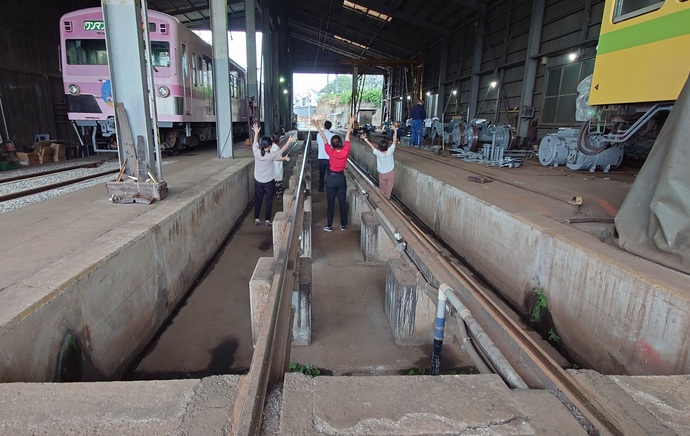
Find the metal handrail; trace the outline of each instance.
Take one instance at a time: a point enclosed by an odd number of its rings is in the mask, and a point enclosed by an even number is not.
[[[302,229],[305,191],[303,187],[311,143],[309,134],[307,136],[298,180],[295,190],[295,199],[288,217],[288,237],[284,246],[280,247],[276,260],[276,267],[268,297],[264,319],[258,330],[255,348],[248,374],[241,379],[233,414],[233,434],[249,436],[259,434],[267,389],[270,382],[277,382],[283,379],[285,371],[285,350],[288,350],[291,293],[286,293],[286,285],[291,291],[294,280],[286,281],[288,277],[293,277],[298,270],[299,253],[298,255],[299,239]]]

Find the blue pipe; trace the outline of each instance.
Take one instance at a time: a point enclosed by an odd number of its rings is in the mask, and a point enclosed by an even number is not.
[[[432,355],[431,372],[430,370],[431,375],[438,375],[440,371],[441,355],[445,325],[445,315],[447,298],[444,292],[438,292],[438,301],[436,319],[434,333],[434,345]]]

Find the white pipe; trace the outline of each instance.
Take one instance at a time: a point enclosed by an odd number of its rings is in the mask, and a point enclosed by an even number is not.
[[[452,288],[443,282],[438,289],[439,295],[443,293],[456,310],[474,336],[477,340],[478,344],[483,350],[493,366],[511,388],[524,389],[529,388],[512,366],[505,358],[479,324],[474,318],[466,307],[453,292]]]

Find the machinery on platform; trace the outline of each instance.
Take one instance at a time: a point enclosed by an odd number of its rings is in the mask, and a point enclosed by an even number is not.
[[[521,161],[515,159],[516,156],[508,156],[507,151],[515,147],[515,131],[513,127],[507,124],[498,125],[490,123],[487,119],[474,119],[467,123],[460,119],[452,119],[448,124],[441,123],[437,117],[432,121],[431,134],[432,145],[439,137],[444,144],[450,144],[452,152],[457,156],[467,161],[482,162],[496,166],[515,167],[520,165]]]
[[[633,2],[628,0],[607,0],[605,4],[593,75],[586,78],[578,87],[576,119],[585,122],[581,129],[563,128],[542,138],[539,148],[539,160],[544,165],[566,165],[569,169],[594,171],[598,168],[607,171],[620,165],[624,153],[636,149],[639,155],[648,152],[688,77],[690,70],[690,2],[649,0]]]

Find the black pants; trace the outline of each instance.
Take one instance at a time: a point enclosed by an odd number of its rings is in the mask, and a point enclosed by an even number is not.
[[[318,190],[321,191],[324,189],[324,182],[327,169],[328,171],[329,163],[329,159],[318,159],[319,169]]]
[[[346,197],[347,183],[344,173],[334,173],[329,171],[329,172],[326,182],[327,204],[327,225],[332,227],[334,216],[335,201],[336,195],[338,199],[340,220],[341,226],[347,226],[347,214]]]
[[[259,219],[262,204],[265,198],[266,207],[265,210],[265,220],[270,222],[272,211],[272,205],[275,187],[275,181],[273,180],[264,183],[258,182],[255,178],[255,183],[254,218]]]

